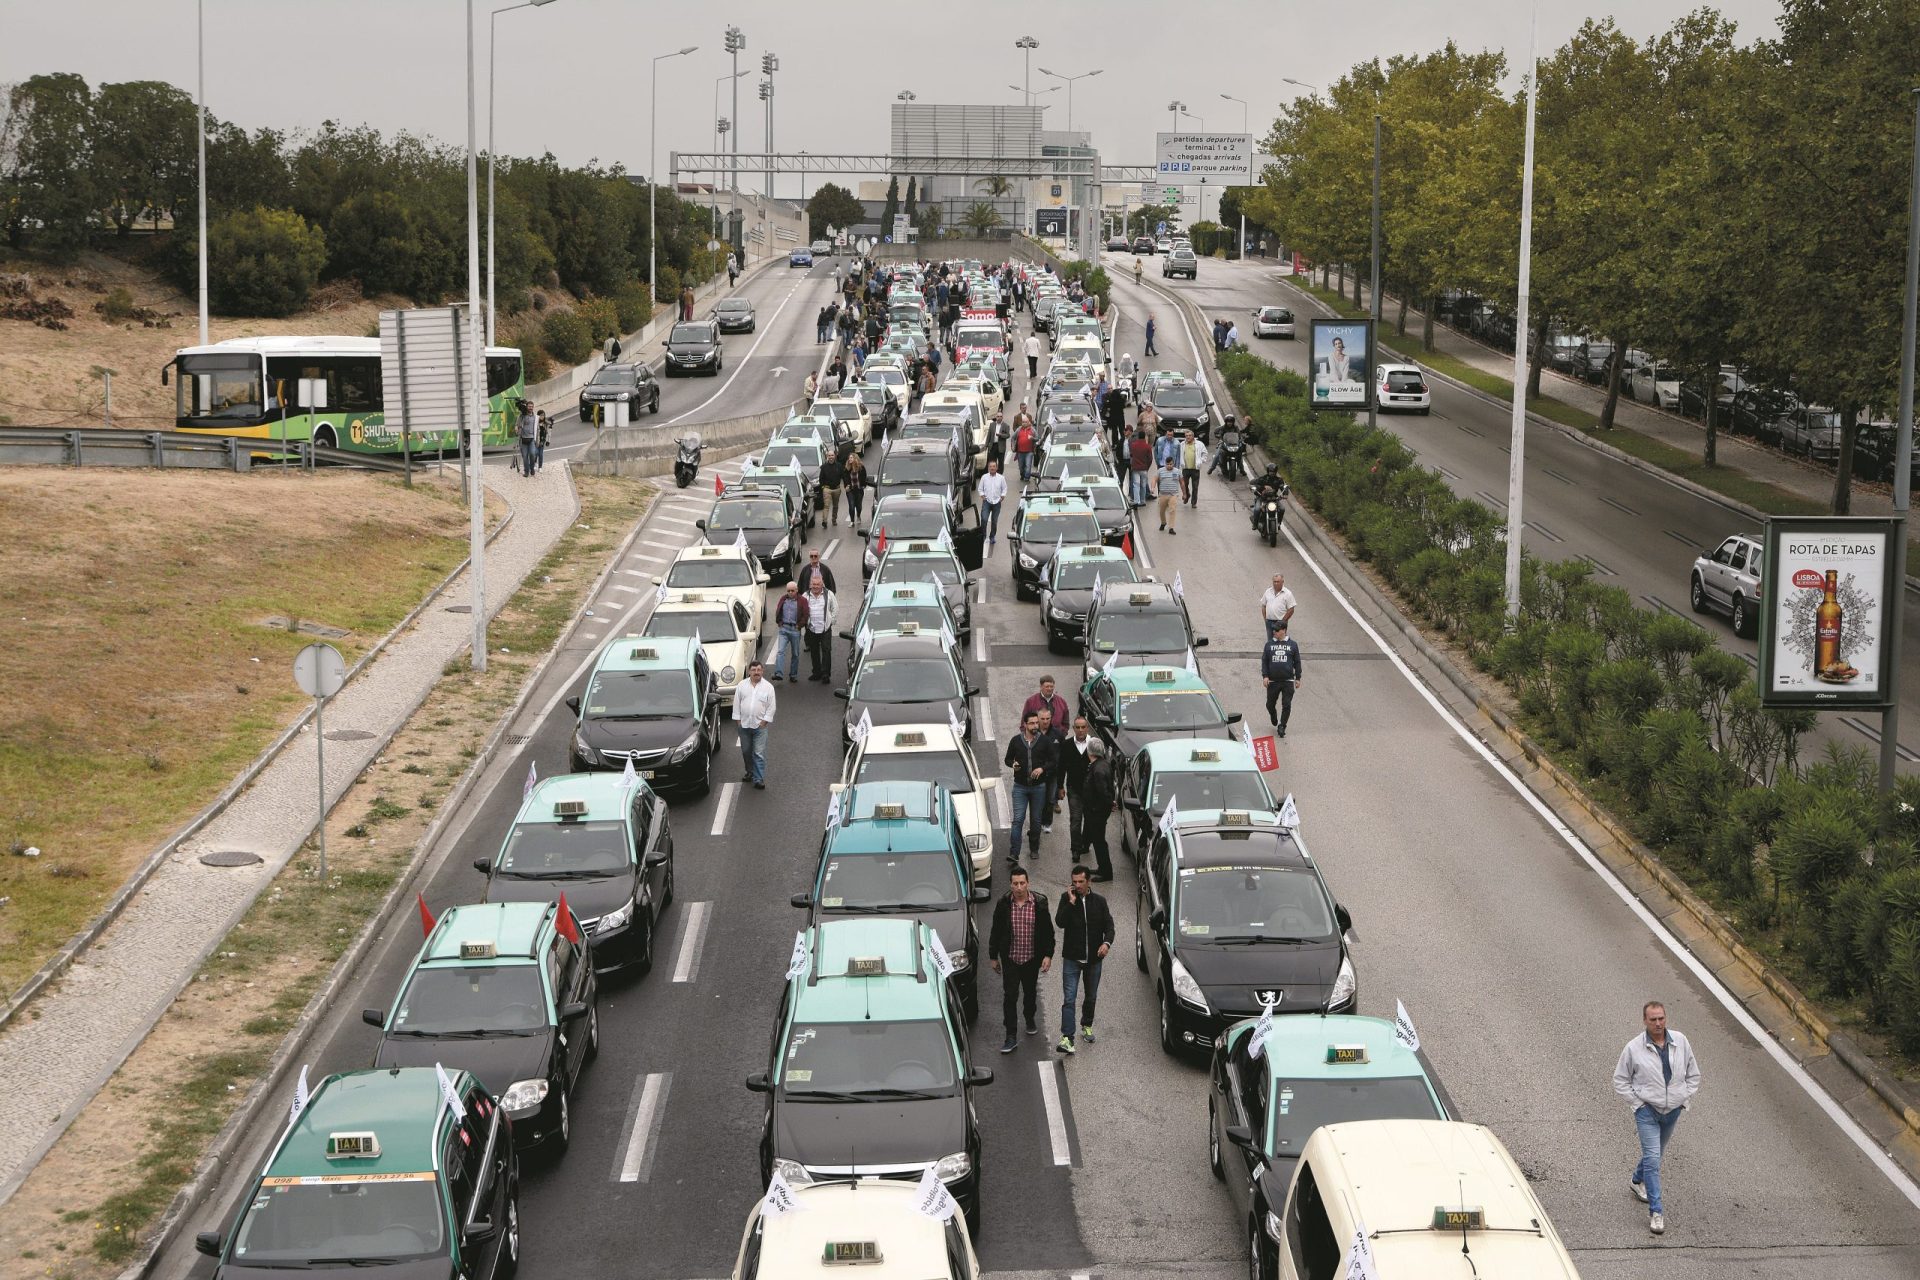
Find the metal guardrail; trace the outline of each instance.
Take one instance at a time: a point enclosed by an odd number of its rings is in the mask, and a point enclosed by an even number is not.
[[[0,426],[0,465],[108,466],[247,471],[257,466],[297,466],[307,469],[320,465],[344,465],[403,475],[408,469],[405,459],[315,446],[311,442],[163,431],[136,431],[120,429]],[[438,454],[416,454],[415,467],[440,461]]]

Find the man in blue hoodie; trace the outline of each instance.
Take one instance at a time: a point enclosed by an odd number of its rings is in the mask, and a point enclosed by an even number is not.
[[[1262,678],[1266,691],[1266,706],[1270,721],[1281,739],[1286,736],[1294,695],[1303,680],[1302,656],[1297,643],[1290,638],[1286,622],[1281,622],[1275,628],[1262,653]],[[1276,716],[1276,700],[1280,706]]]

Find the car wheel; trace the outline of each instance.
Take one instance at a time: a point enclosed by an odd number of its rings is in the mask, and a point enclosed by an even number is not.
[[[332,426],[323,424],[314,428],[311,433],[311,438],[313,445],[320,448],[335,449],[339,447],[336,431]]]
[[[1143,931],[1139,905],[1136,901],[1136,916],[1135,943],[1134,950],[1137,968],[1143,973],[1149,971],[1144,950]]]
[[[1752,620],[1748,611],[1747,603],[1742,595],[1736,594],[1733,599],[1730,611],[1730,622],[1736,636],[1745,637],[1749,635]]]
[[[1224,1182],[1225,1172],[1218,1135],[1217,1104],[1210,1095],[1208,1107],[1208,1138],[1207,1142],[1209,1167],[1215,1179]]]
[[[980,1239],[980,1235],[984,1218],[984,1211],[980,1192],[976,1189],[975,1205],[972,1211],[966,1214],[966,1220],[970,1239],[976,1242]]]
[[[599,1047],[597,1015],[597,1008],[590,1008],[587,1032],[587,1046],[584,1059],[589,1062],[597,1058]]]
[[[563,1089],[560,1094],[560,1112],[559,1125],[551,1147],[551,1156],[556,1159],[565,1153],[570,1144],[570,1111],[567,1093]]]
[[[661,906],[662,910],[674,901],[675,893],[675,864],[671,851],[669,851],[667,866],[667,872],[663,887]]]
[[[656,388],[651,399],[649,411],[650,415],[657,415],[660,410],[660,397],[658,389]]]
[[[520,1247],[517,1190],[510,1191],[506,1209],[505,1236],[501,1251],[501,1258],[497,1273],[501,1280],[509,1280],[517,1271]]]
[[[1692,611],[1696,613],[1703,613],[1707,611],[1707,601],[1701,577],[1696,573],[1691,577],[1689,598]]]
[[[1262,1261],[1263,1241],[1258,1213],[1249,1216],[1248,1227],[1248,1280],[1266,1280],[1266,1270]]]
[[[1168,1055],[1176,1055],[1178,1051],[1178,1044],[1173,1034],[1170,1002],[1171,997],[1163,987],[1159,994],[1159,1036],[1162,1049]]]
[[[636,964],[637,973],[645,974],[651,971],[654,962],[655,932],[653,919],[650,915],[646,920],[643,943]]]

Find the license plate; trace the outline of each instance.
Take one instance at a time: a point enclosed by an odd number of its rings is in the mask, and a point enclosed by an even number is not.
[[[656,775],[656,771],[652,770],[641,770],[638,775],[645,780],[652,780]]]

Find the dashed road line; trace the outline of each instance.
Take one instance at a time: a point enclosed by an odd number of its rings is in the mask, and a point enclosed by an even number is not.
[[[1684,546],[1691,548],[1697,548],[1698,544],[1694,538],[1670,529],[1662,529],[1664,535]]]
[[[1629,506],[1605,495],[1601,495],[1600,500],[1605,504],[1630,516],[1638,517],[1641,513]]]
[[[696,975],[711,903],[702,901],[689,904],[672,978],[673,983],[692,982]]]
[[[663,1113],[671,1077],[670,1073],[650,1073],[639,1078],[628,1113],[626,1140],[618,1145],[619,1159],[614,1171],[616,1180],[622,1182],[649,1181],[655,1145],[652,1140]]]
[[[1539,522],[1528,520],[1525,525],[1555,543],[1565,543],[1565,539]]]
[[[741,784],[736,782],[729,782],[723,786],[710,832],[714,836],[724,835],[733,804]]]
[[[1071,1150],[1068,1140],[1065,1112],[1062,1101],[1058,1062],[1048,1060],[1037,1064],[1054,1166],[1070,1166],[1072,1162]]]
[[[639,544],[676,552],[681,549],[681,544],[673,543],[651,539],[641,539]]]

